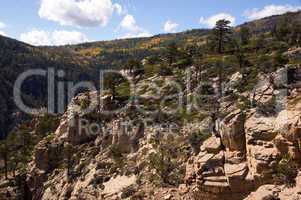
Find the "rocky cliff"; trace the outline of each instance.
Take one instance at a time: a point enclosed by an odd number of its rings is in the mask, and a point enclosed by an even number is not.
[[[162,127],[156,128],[157,123],[147,126],[138,120],[140,115],[136,108],[130,105],[120,113],[107,115],[103,111],[119,107],[119,102],[108,95],[100,94],[96,92],[81,94],[72,100],[66,112],[61,119],[60,125],[56,132],[42,140],[36,147],[33,160],[29,166],[28,184],[34,199],[50,200],[55,199],[146,199],[209,199],[240,200],[245,198],[249,200],[270,199],[297,199],[301,197],[298,187],[300,183],[298,173],[300,167],[301,151],[301,103],[300,99],[301,91],[300,83],[301,71],[297,66],[288,66],[266,76],[260,75],[256,90],[241,95],[251,97],[250,107],[246,109],[238,108],[241,102],[232,100],[231,96],[226,96],[220,99],[220,110],[226,114],[215,121],[213,132],[206,140],[202,142],[196,154],[187,153],[187,137],[194,129],[183,126],[176,128],[177,135],[165,135],[166,130]],[[85,112],[84,101],[92,105],[98,105],[99,101],[103,102],[102,106],[96,106],[92,112]],[[166,186],[154,184],[157,176],[165,180]],[[83,123],[96,124],[100,126],[95,129],[83,127]],[[202,123],[196,125],[208,130],[208,117]],[[129,128],[123,122],[129,120],[133,121],[133,125]],[[238,78],[228,80],[229,89]],[[163,148],[168,145],[168,151]],[[158,117],[154,116],[153,121]]]
[[[273,74],[274,80],[278,80],[276,85],[269,87],[268,81],[262,81],[255,98],[260,98],[258,107],[249,109],[244,112],[240,110],[234,110],[219,122],[218,129],[219,135],[210,137],[201,147],[201,151],[197,156],[190,158],[187,165],[185,178],[187,186],[193,194],[195,199],[242,199],[248,194],[258,188],[258,192],[253,193],[246,199],[275,199],[273,198],[266,198],[272,194],[275,198],[282,195],[282,199],[297,199],[301,198],[300,194],[296,190],[284,189],[285,186],[278,187],[274,185],[266,185],[273,184],[283,178],[291,178],[294,180],[297,175],[300,164],[301,117],[300,87],[295,87],[297,83],[285,84],[281,83],[284,68]],[[281,97],[280,93],[284,91],[291,95]],[[278,103],[281,105],[276,105],[275,98],[284,98]],[[266,107],[271,108],[271,106],[278,107],[271,112]],[[293,177],[283,177],[282,172]],[[285,184],[287,180],[283,180],[280,184]],[[300,70],[294,73],[300,75]],[[284,168],[285,172],[281,171],[281,167]]]

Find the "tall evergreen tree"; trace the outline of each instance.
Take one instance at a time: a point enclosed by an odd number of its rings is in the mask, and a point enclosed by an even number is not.
[[[285,42],[288,42],[289,36],[288,38],[290,30],[289,29],[289,24],[288,19],[282,19],[281,21],[277,23],[276,28],[276,36],[277,40]]]
[[[292,45],[301,46],[301,24],[299,23],[296,23],[292,24],[292,25],[290,37],[290,44]]]
[[[113,73],[108,73],[104,75],[104,87],[107,89],[109,89],[112,95],[112,98],[115,99],[117,94],[117,93],[116,89],[118,85],[122,82],[122,77],[120,75]]]
[[[218,54],[223,54],[223,53],[225,49],[225,44],[231,40],[231,36],[232,32],[230,25],[231,22],[227,20],[223,19],[216,22],[216,25],[214,29],[213,30],[213,35],[212,39],[214,39],[216,48]]]
[[[227,20],[223,19],[216,22],[216,26],[214,28],[212,32],[212,36],[211,38],[215,47],[217,53],[222,56],[224,52],[225,48],[225,45],[232,40],[231,35],[232,35],[232,31],[230,25],[231,22]],[[223,96],[222,95],[222,85],[223,63],[220,61],[217,62],[218,73],[219,83],[218,81],[219,93],[219,97]]]
[[[179,53],[177,44],[173,42],[169,44],[166,48],[165,52],[165,56],[167,60],[169,66],[170,66],[175,62],[177,57]]]
[[[250,30],[248,27],[242,27],[239,32],[240,40],[241,44],[244,45],[248,45],[251,35]]]
[[[132,75],[134,71],[139,69],[140,67],[141,69],[141,62],[135,59],[130,59],[127,63],[125,67],[125,68],[129,70]]]

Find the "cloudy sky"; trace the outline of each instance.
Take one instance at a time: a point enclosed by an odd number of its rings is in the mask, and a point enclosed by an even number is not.
[[[213,26],[217,20],[225,18],[231,21],[233,26],[248,21],[276,14],[281,14],[290,11],[301,10],[301,0],[226,0],[116,0],[10,0],[1,2],[0,13],[0,34],[20,40],[35,45],[59,45],[80,43],[90,41],[108,40],[120,38],[149,36],[160,33],[165,33],[182,31],[195,28],[209,28]]]

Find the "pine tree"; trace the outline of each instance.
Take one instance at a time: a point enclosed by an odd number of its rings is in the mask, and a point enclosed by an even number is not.
[[[249,41],[251,36],[250,29],[247,27],[242,27],[240,30],[239,34],[241,43],[243,45],[248,45],[249,43]]]
[[[140,61],[134,59],[130,59],[127,63],[125,67],[125,68],[129,70],[132,75],[133,73],[133,72],[141,68],[141,64]]]
[[[289,24],[287,19],[284,19],[282,20],[277,24],[276,29],[276,34],[277,40],[285,42],[288,42],[289,36],[288,38],[290,30],[289,29]]]
[[[165,56],[167,60],[169,66],[170,66],[175,62],[177,57],[179,53],[177,44],[173,42],[174,43],[170,43],[166,48],[165,52]]]
[[[229,25],[231,22],[227,20],[223,19],[216,22],[216,25],[214,29],[213,30],[211,39],[215,40],[213,42],[215,45],[215,49],[216,49],[218,54],[222,56],[224,52],[225,48],[225,44],[231,41],[233,39],[231,38],[232,32],[231,28]],[[222,78],[223,70],[223,63],[220,61],[217,62],[218,71],[219,83],[218,81],[219,93],[219,97],[222,97],[222,82],[223,76]]]
[[[121,83],[122,79],[120,75],[113,73],[107,73],[106,75],[105,73],[104,80],[104,87],[110,90],[111,94],[112,94],[112,98],[115,99],[117,95],[117,91],[116,90],[117,86]]]
[[[292,45],[301,46],[301,24],[299,23],[294,23],[292,26],[291,30],[290,39],[290,44]]]
[[[214,29],[213,30],[213,35],[212,40],[213,38],[216,43],[215,44],[217,51],[218,54],[223,54],[223,53],[225,49],[225,44],[231,40],[231,35],[232,33],[230,25],[231,22],[227,20],[223,19],[216,22],[216,25]]]
[[[72,164],[72,160],[74,152],[74,148],[71,144],[67,143],[64,146],[64,154],[66,165],[67,171],[67,175],[69,178],[72,174],[71,170]]]
[[[244,78],[245,76],[245,67],[247,66],[245,66],[247,62],[246,57],[244,50],[242,46],[242,44],[240,44],[240,43],[236,41],[235,44],[235,55],[237,60],[239,64],[239,68],[240,72],[243,76]]]

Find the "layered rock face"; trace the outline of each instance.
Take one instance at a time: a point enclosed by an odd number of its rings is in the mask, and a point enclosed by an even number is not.
[[[224,121],[222,121],[220,131],[221,135],[218,137],[213,136],[206,141],[204,143],[201,147],[201,152],[196,157],[191,159],[186,172],[186,180],[187,184],[194,184],[192,191],[194,193],[195,199],[201,199],[205,198],[214,199],[242,199],[243,195],[252,187],[252,181],[248,180],[247,176],[249,172],[246,155],[246,143],[244,128],[245,118],[245,114],[237,110],[226,117]],[[245,182],[244,185],[240,183]]]
[[[192,184],[192,191],[195,195],[195,199],[200,199],[204,198],[211,199],[242,199],[247,194],[262,185],[267,184],[271,184],[274,182],[273,177],[276,173],[278,163],[282,158],[288,154],[295,162],[300,163],[300,142],[301,136],[300,121],[301,111],[289,110],[284,110],[276,117],[267,117],[261,116],[257,113],[248,113],[249,116],[246,121],[245,114],[237,111],[228,115],[222,123],[221,128],[221,137],[212,137],[205,141],[201,148],[201,152],[195,157],[190,160],[187,168],[186,181],[187,185]],[[287,118],[283,119],[285,114]]]
[[[185,182],[195,199],[208,199],[239,200],[243,199],[251,192],[262,186],[259,190],[267,190],[263,185],[275,183],[275,176],[277,172],[278,165],[282,158],[287,157],[291,158],[294,162],[300,165],[301,148],[300,144],[301,136],[301,103],[298,98],[300,97],[300,92],[286,99],[285,106],[281,98],[281,106],[277,107],[277,103],[272,111],[266,111],[265,106],[270,106],[279,90],[271,87],[264,83],[258,93],[255,97],[260,105],[256,108],[248,110],[244,112],[237,110],[233,111],[222,120],[218,127],[219,136],[213,136],[203,143],[200,153],[196,156],[191,158],[187,164]],[[257,197],[255,194],[247,199],[266,199]],[[296,193],[299,199],[301,199],[301,195]],[[276,186],[273,186],[271,191],[275,190]],[[280,80],[277,85],[281,85]]]
[[[113,147],[119,152],[112,152],[118,155],[126,153],[135,153],[139,148],[139,140],[144,137],[144,124],[138,123],[129,131],[122,123],[122,118],[118,116],[110,116],[110,120],[103,118],[101,119],[105,121],[98,121],[98,115],[94,114],[100,112],[100,110],[96,110],[87,114],[83,110],[81,103],[90,100],[90,105],[98,103],[94,100],[100,98],[96,93],[84,94],[80,95],[73,99],[66,112],[62,117],[60,125],[55,133],[44,139],[36,146],[33,157],[33,161],[29,165],[29,172],[27,181],[33,195],[33,199],[39,200],[68,199],[88,199],[95,200],[112,198],[124,188],[130,186],[135,182],[136,177],[132,171],[124,176],[116,166],[117,161],[113,159],[111,148]],[[86,127],[86,123],[97,125],[100,127],[97,131],[93,131]],[[109,179],[113,184],[120,181],[125,182],[119,187],[111,188]],[[103,106],[110,106],[110,97],[100,97],[106,102]],[[68,145],[73,148],[67,150]],[[65,168],[70,168],[67,173]],[[119,179],[116,174],[119,174]]]
[[[262,185],[264,186],[259,187],[257,191],[251,193],[245,200],[260,200],[271,199],[297,200],[301,199],[301,176],[300,172],[298,176],[296,179],[296,185],[292,187],[288,187],[272,185],[271,184],[267,185]]]

